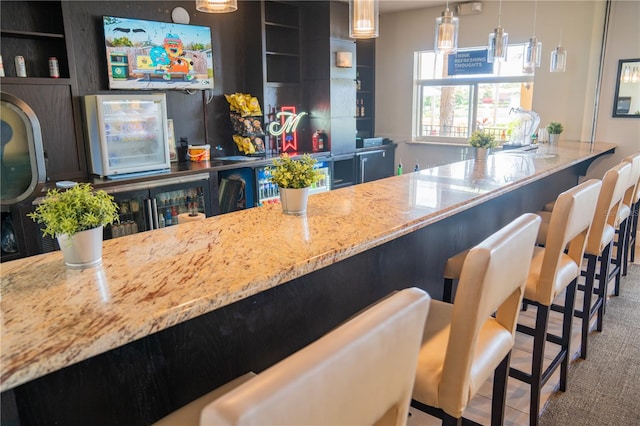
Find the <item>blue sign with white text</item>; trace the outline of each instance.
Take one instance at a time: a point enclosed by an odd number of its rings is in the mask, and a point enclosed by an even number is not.
[[[478,50],[462,51],[448,57],[448,76],[462,75],[493,74],[493,64],[487,62],[487,48]]]

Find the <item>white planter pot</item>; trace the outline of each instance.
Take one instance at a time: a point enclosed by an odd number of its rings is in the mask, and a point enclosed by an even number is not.
[[[79,232],[69,237],[68,235],[58,235],[57,239],[63,255],[66,266],[73,269],[79,269],[96,265],[101,264],[102,260],[102,252],[103,226]]]
[[[308,197],[309,193],[309,187],[297,189],[291,188],[279,188],[280,198],[283,211],[285,214],[296,215],[306,215]]]
[[[549,134],[549,143],[552,144],[557,144],[559,140],[560,134]]]

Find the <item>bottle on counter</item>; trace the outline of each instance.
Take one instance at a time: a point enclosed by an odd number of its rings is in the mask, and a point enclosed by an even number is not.
[[[159,228],[164,228],[166,225],[164,215],[160,214],[159,217]]]
[[[178,209],[176,205],[173,205],[171,209],[172,223],[172,225],[177,225],[178,223]]]
[[[399,176],[403,174],[403,168],[402,163],[399,163],[397,169],[397,175]]]
[[[172,224],[172,218],[171,209],[169,208],[168,207],[165,211],[165,225],[167,226],[171,226]]]

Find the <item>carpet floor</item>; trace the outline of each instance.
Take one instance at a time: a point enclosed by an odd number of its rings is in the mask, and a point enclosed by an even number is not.
[[[567,391],[563,393],[557,392],[550,398],[540,420],[541,425],[560,425],[564,426],[579,425],[616,425],[640,425],[640,265],[630,263],[627,277],[622,278],[620,296],[609,298],[602,332],[592,332],[589,336],[589,348],[588,359],[574,361],[569,369]]]

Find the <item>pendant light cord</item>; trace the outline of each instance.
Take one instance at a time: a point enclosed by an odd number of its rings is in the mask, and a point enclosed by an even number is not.
[[[537,8],[537,0],[535,0],[534,5],[534,9],[533,26],[533,36],[535,39],[536,26]]]
[[[498,27],[502,26],[501,25],[501,8],[502,0],[500,0],[499,3],[499,16]]]

